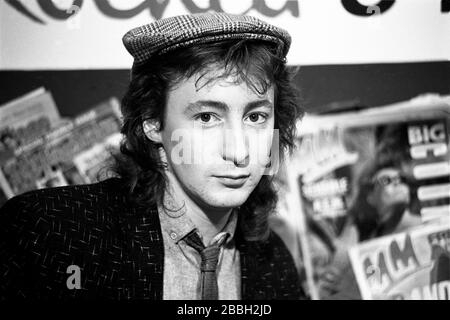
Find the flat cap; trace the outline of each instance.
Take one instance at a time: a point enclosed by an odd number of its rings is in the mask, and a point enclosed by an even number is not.
[[[155,55],[159,55],[181,47],[186,47],[197,44],[216,42],[233,39],[252,39],[268,41],[272,43],[276,46],[283,58],[286,56],[290,46],[291,38],[287,31],[267,23],[261,20],[251,16],[222,13],[212,12],[214,13],[206,13],[187,15],[183,15],[157,20],[152,23],[135,28],[127,32],[123,37],[123,42],[127,50],[134,58],[134,66],[140,65]]]

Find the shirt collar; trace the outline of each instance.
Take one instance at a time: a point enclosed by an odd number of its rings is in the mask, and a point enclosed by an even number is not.
[[[177,211],[170,211],[166,210],[162,205],[158,205],[158,212],[161,224],[162,231],[167,233],[169,237],[176,243],[182,239],[196,228],[189,217],[186,215],[186,211],[185,207],[184,207]]]
[[[224,227],[221,232],[222,233],[223,232],[227,234],[228,235],[226,239],[225,244],[228,244],[233,240],[236,229],[238,217],[238,209],[233,209]]]
[[[197,229],[189,217],[187,216],[185,207],[173,212],[165,210],[162,205],[158,205],[158,212],[161,224],[162,231],[167,233],[169,236],[176,244],[191,232]],[[217,241],[225,235],[226,235],[225,244],[229,244],[234,237],[236,229],[238,217],[238,209],[233,209],[223,229],[212,239],[211,243]]]

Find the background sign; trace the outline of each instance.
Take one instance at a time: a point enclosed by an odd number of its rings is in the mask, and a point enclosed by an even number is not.
[[[0,69],[18,70],[69,69],[119,69],[131,67],[132,59],[122,45],[121,38],[129,29],[161,18],[182,14],[204,12],[210,10],[239,14],[250,14],[286,29],[291,33],[293,40],[287,63],[297,65],[434,61],[447,61],[450,57],[450,0],[333,0],[327,1],[301,0],[246,0],[236,1],[214,0],[33,0],[6,0],[0,2]]]

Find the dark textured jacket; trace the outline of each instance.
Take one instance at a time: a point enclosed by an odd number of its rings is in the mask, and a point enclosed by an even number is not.
[[[45,189],[29,192],[11,199],[0,210],[0,300],[17,297],[36,299],[162,299],[163,282],[164,250],[160,224],[156,207],[140,208],[132,205],[125,195],[119,179],[110,179],[96,184]],[[236,243],[241,259],[242,299],[302,299],[304,295],[299,283],[297,272],[290,254],[279,237],[272,233],[266,242],[246,242],[237,230]],[[81,271],[81,289],[68,289],[66,282],[71,273],[66,273],[69,265],[77,265]]]

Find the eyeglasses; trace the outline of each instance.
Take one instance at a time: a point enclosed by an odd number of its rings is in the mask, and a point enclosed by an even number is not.
[[[408,179],[403,175],[399,174],[396,174],[392,175],[381,175],[373,179],[373,184],[377,184],[382,187],[385,187],[391,184],[395,184],[406,183],[408,182]]]

